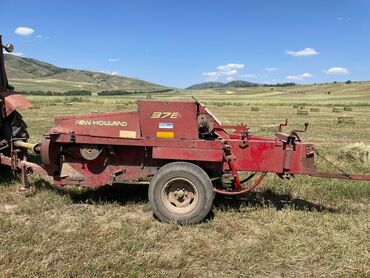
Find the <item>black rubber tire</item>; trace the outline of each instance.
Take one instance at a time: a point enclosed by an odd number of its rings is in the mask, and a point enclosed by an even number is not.
[[[8,122],[11,128],[11,137],[14,138],[25,138],[27,141],[29,137],[29,135],[27,131],[27,126],[25,122],[23,120],[21,115],[16,111],[15,111],[4,121]]]
[[[16,111],[14,111],[3,121],[1,129],[1,140],[6,139],[9,143],[12,138],[25,138],[24,142],[25,141],[28,141],[29,135],[27,131],[27,126],[25,122],[23,120],[21,115]],[[6,148],[3,152],[6,156],[10,154],[10,148]]]
[[[149,202],[154,213],[162,222],[173,222],[184,225],[191,224],[195,224],[200,222],[210,213],[215,195],[212,183],[206,172],[198,166],[194,164],[186,162],[172,162],[161,167],[153,177],[150,184],[148,192]],[[197,193],[197,202],[193,210],[187,213],[176,213],[168,209],[163,202],[162,197],[162,191],[169,181],[177,178],[182,178],[188,180],[196,187]]]

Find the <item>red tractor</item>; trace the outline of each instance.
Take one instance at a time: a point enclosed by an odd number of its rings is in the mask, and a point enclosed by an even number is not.
[[[24,96],[14,91],[14,87],[9,84],[5,70],[4,61],[4,55],[3,50],[9,53],[13,52],[14,48],[12,44],[2,45],[2,38],[0,35],[0,44],[1,48],[0,57],[0,164],[8,166],[15,170],[19,168],[22,172],[22,176],[23,184],[26,184],[27,178],[27,174],[31,172],[36,172],[45,173],[41,167],[35,164],[26,161],[27,147],[29,148],[29,144],[27,143],[29,136],[26,125],[21,116],[16,110],[18,108],[29,108],[33,106]]]

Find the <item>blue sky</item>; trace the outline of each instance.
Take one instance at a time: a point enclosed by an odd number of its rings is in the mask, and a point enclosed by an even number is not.
[[[182,87],[205,81],[218,81],[225,82],[235,79],[264,83],[286,82],[307,83],[370,79],[370,0],[346,0],[276,1],[270,0],[238,1],[166,0],[106,1],[28,0],[2,1],[2,9],[0,33],[6,42],[10,41],[16,45],[16,53],[64,67],[93,70],[133,77],[169,86]]]

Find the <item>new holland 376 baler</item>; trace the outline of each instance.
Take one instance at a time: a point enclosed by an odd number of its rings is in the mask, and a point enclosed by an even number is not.
[[[56,117],[56,126],[47,132],[41,145],[41,157],[47,173],[54,178],[54,183],[61,186],[72,184],[93,188],[104,185],[152,177],[149,188],[149,200],[155,214],[164,221],[176,221],[180,223],[198,223],[210,212],[215,193],[234,195],[246,193],[259,185],[267,173],[275,173],[282,178],[288,178],[292,175],[299,174],[321,177],[370,181],[370,176],[323,173],[317,171],[314,164],[315,150],[313,144],[303,143],[297,133],[307,131],[307,123],[304,130],[294,130],[288,134],[282,132],[282,127],[288,123],[281,124],[274,138],[265,138],[250,135],[247,125],[225,126],[203,105],[197,101],[186,102],[182,101],[160,101],[138,100],[138,111]],[[240,172],[252,173],[242,181],[239,176]]]
[[[215,194],[237,195],[245,193],[257,187],[268,173],[274,173],[283,179],[298,174],[320,177],[370,181],[370,175],[352,175],[344,173],[335,174],[318,172],[314,166],[315,149],[312,144],[303,143],[297,133],[307,131],[308,123],[303,130],[294,130],[287,134],[281,130],[288,123],[281,124],[273,139],[250,135],[247,125],[225,126],[203,105],[197,101],[159,101],[139,100],[137,111],[68,116],[56,118],[54,127],[45,134],[41,144],[33,145],[27,143],[28,135],[23,128],[25,124],[19,120],[14,122],[4,119],[0,145],[0,163],[21,170],[23,184],[27,188],[27,175],[34,172],[52,177],[55,185],[60,186],[73,184],[90,188],[96,188],[104,185],[151,178],[148,195],[154,213],[163,221],[175,221],[183,224],[200,222],[210,212]],[[30,148],[41,154],[42,166],[26,162],[26,152]],[[248,171],[249,175],[241,181],[239,173]],[[2,97],[6,99],[9,93],[6,89],[2,89]],[[6,81],[5,71],[1,59],[2,78]],[[23,96],[17,95],[22,103]],[[2,117],[12,114],[8,112]]]

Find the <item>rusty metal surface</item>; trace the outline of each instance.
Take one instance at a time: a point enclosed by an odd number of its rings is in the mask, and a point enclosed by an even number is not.
[[[370,175],[363,175],[351,174],[335,173],[317,172],[316,171],[312,173],[309,175],[314,177],[331,178],[340,179],[353,180],[366,181],[370,181]]]
[[[31,102],[27,100],[24,96],[20,94],[15,92],[6,91],[1,93],[1,94],[4,98],[5,104],[5,110],[6,116],[9,116],[12,112],[18,108],[22,108],[27,109],[32,107],[32,106]]]

